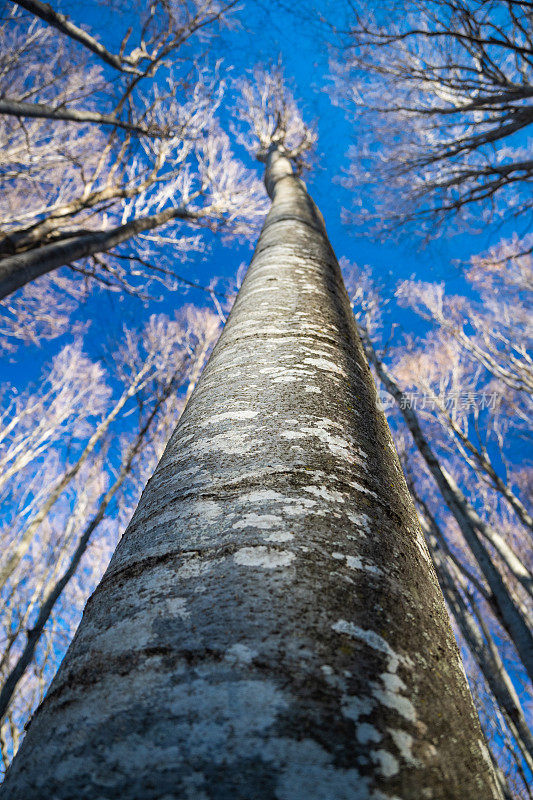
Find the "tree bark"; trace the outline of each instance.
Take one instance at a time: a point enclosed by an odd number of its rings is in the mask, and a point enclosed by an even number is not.
[[[319,212],[286,158],[272,150],[267,161],[266,184],[273,201],[252,262],[225,329],[100,584],[87,605],[81,625],[8,774],[2,798],[77,798],[253,800],[421,800],[487,800],[501,797],[471,699],[441,593],[365,359],[339,269]]]

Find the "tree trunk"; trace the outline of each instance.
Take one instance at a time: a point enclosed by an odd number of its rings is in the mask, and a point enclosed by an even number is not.
[[[449,608],[473,657],[486,681],[517,743],[529,769],[533,772],[533,736],[529,728],[518,696],[489,630],[484,623],[482,613],[473,597],[468,593],[470,609],[462,596],[457,580],[450,569],[447,556],[439,547],[438,525],[427,509],[420,516],[422,527],[426,533],[440,585]]]
[[[199,213],[189,212],[182,208],[171,208],[150,216],[138,218],[118,227],[103,231],[84,231],[80,233],[75,232],[68,238],[38,247],[22,253],[0,259],[0,300],[8,296],[28,283],[47,273],[80,259],[96,254],[106,252],[141,233],[160,227],[169,222],[178,219],[193,220],[199,217]]]
[[[101,582],[88,603],[78,631],[9,773],[2,798],[77,798],[253,800],[421,800],[487,800],[500,797],[438,584],[383,414],[376,407],[376,394],[334,253],[328,241],[321,216],[285,157],[273,150],[267,161],[266,185],[273,202],[249,270],[224,331]]]

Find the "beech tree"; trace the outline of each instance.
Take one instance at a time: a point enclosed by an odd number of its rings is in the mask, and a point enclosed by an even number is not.
[[[217,66],[209,66],[201,51],[207,36],[218,32],[235,3],[215,0],[174,0],[141,5],[137,13],[116,14],[118,31],[124,25],[124,39],[119,53],[111,53],[102,41],[105,32],[90,33],[46,4],[29,0],[14,6],[0,28],[0,140],[4,148],[0,175],[0,298],[17,293],[3,303],[4,327],[12,339],[51,337],[65,330],[70,312],[85,289],[92,284],[146,296],[150,283],[161,282],[173,289],[183,277],[175,267],[176,257],[203,249],[205,229],[243,235],[264,211],[266,199],[258,178],[233,156],[230,141],[217,116],[225,86]],[[25,309],[41,308],[36,317]],[[125,25],[133,21],[135,30],[126,31]]]
[[[422,794],[475,800],[502,797],[473,706],[438,584],[360,343],[342,277],[320,213],[292,167],[303,163],[313,137],[299,118],[283,114],[293,101],[287,92],[264,96],[256,73],[254,85],[243,86],[245,101],[241,110],[259,136],[254,151],[265,164],[265,183],[272,203],[247,274],[222,335],[99,586],[86,607],[83,620],[44,701],[33,718],[5,782],[4,797],[80,796],[252,798],[419,798]]]
[[[533,117],[533,32],[530,2],[511,0],[412,0],[406,3],[389,0],[376,6],[350,1],[350,27],[342,33],[342,57],[333,57],[338,100],[353,114],[362,117],[346,181],[351,187],[367,183],[377,186],[374,211],[363,215],[394,226],[411,222],[413,230],[433,231],[446,222],[465,223],[476,229],[490,220],[531,219],[530,187],[533,166],[526,140]]]
[[[221,328],[218,316],[210,311],[186,307],[171,320],[164,315],[152,316],[141,331],[125,328],[106,367],[86,357],[80,340],[62,349],[36,390],[5,398],[0,445],[1,474],[0,501],[6,511],[1,525],[0,594],[3,603],[0,661],[0,741],[4,769],[8,766],[33,710],[40,701],[74,631],[86,598],[101,576],[114,547],[120,525],[126,523],[188,397]]]

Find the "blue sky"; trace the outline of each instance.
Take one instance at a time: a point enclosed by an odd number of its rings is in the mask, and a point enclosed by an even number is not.
[[[233,67],[227,76],[237,75],[259,63],[274,61],[281,55],[287,77],[308,119],[315,120],[319,133],[316,157],[312,171],[305,175],[307,186],[325,217],[329,236],[338,257],[363,266],[370,266],[374,275],[391,293],[398,280],[412,276],[428,280],[445,280],[451,294],[465,289],[460,270],[452,264],[454,259],[467,259],[470,254],[483,251],[502,234],[489,230],[479,235],[443,236],[422,250],[420,241],[412,236],[398,241],[383,237],[377,238],[342,222],[342,209],[351,207],[354,197],[339,181],[348,165],[347,150],[358,134],[357,124],[347,118],[345,111],[333,103],[328,64],[330,55],[327,44],[336,40],[327,26],[318,24],[315,18],[302,18],[300,10],[282,2],[274,7],[263,0],[243,3],[238,18],[242,24],[234,30],[225,32],[222,39],[212,44],[210,55],[212,60],[222,57],[226,68]],[[86,340],[86,349],[97,358],[107,331],[114,330],[117,334],[123,322],[138,321],[150,314],[164,311],[168,313],[185,302],[203,305],[210,302],[208,296],[199,290],[163,293],[163,302],[151,302],[147,308],[134,298],[102,291],[93,292],[77,312],[78,319],[91,320],[90,334]],[[206,285],[214,276],[231,280],[241,264],[249,262],[254,243],[222,242],[220,238],[209,236],[210,248],[206,254],[193,256],[175,270],[191,280]],[[29,381],[37,380],[42,366],[70,337],[66,335],[40,347],[21,346],[4,367],[4,378],[12,381],[21,388]],[[110,47],[116,46],[125,22],[117,19],[109,3],[101,3],[97,15],[72,3],[62,3],[57,5],[77,22],[84,22]],[[320,5],[332,23],[343,27],[344,0],[323,0]],[[426,326],[413,315],[400,311],[400,322],[413,333],[422,333]],[[261,175],[262,167],[251,160],[243,150],[236,148],[247,164]],[[363,206],[369,202],[368,188],[362,186],[359,199]],[[228,129],[231,121],[227,112],[222,112],[222,122]]]

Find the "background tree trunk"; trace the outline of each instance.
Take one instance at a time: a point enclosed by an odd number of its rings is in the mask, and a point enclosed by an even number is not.
[[[513,643],[529,676],[533,681],[533,634],[527,615],[513,598],[500,573],[490,553],[480,537],[488,528],[459,489],[453,478],[441,464],[433,451],[420,426],[415,410],[410,407],[407,399],[382,362],[378,357],[368,336],[362,331],[366,352],[376,369],[376,373],[391,396],[395,398],[416,445],[429,470],[438,486],[446,505],[454,516],[469,547],[492,593],[501,621]],[[515,568],[512,572],[525,588],[530,591],[529,572],[515,556],[516,562],[507,561],[507,566],[511,569],[518,562],[522,568],[523,572]],[[500,537],[501,542],[505,545],[505,541]]]
[[[93,254],[106,252],[141,233],[152,230],[176,219],[194,219],[194,213],[188,214],[183,208],[169,208],[154,215],[138,218],[118,227],[103,231],[83,232],[57,242],[46,245],[0,260],[0,299],[5,298],[28,283],[47,273]]]
[[[479,800],[500,797],[435,575],[383,414],[376,408],[376,394],[337,263],[319,213],[287,159],[274,149],[268,156],[266,184],[273,201],[250,268],[222,336],[99,587],[89,601],[80,628],[8,774],[2,798],[188,798],[218,800],[346,800],[378,798]]]

